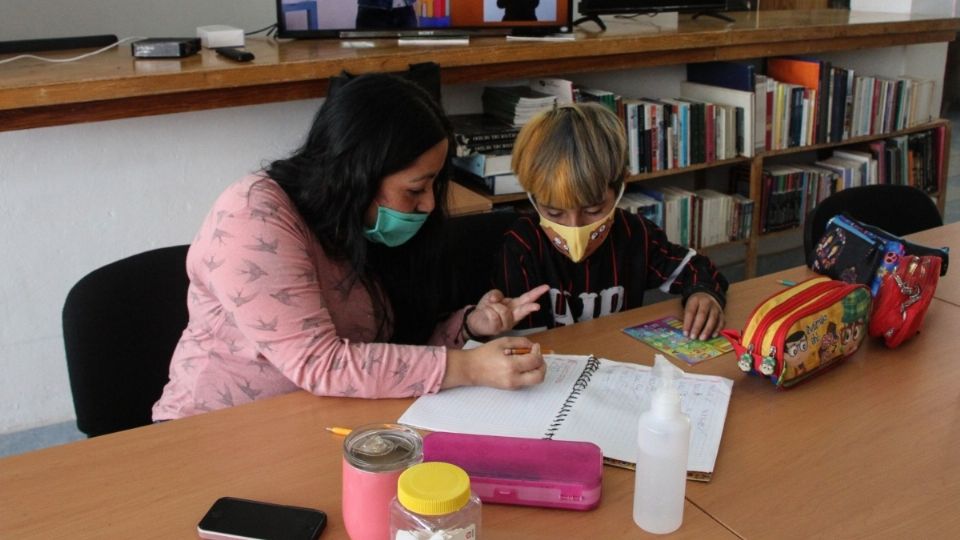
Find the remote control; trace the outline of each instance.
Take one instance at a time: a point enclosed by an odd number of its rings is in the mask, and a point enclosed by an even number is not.
[[[221,47],[214,50],[218,53],[217,54],[238,62],[246,62],[254,60],[255,57],[253,53],[234,47]]]

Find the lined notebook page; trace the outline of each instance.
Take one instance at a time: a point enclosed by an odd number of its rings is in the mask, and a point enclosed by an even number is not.
[[[601,359],[600,366],[555,435],[555,439],[591,441],[599,445],[605,457],[630,463],[636,462],[638,421],[640,413],[648,408],[653,390],[653,380],[650,367]],[[721,377],[685,373],[680,382],[681,407],[691,420],[691,437],[687,471],[693,473],[711,473],[714,467],[733,384],[732,380]]]
[[[445,390],[436,394],[423,395],[414,402],[397,422],[428,430],[458,433],[543,438],[556,412],[560,410],[586,363],[586,357],[566,356],[544,356],[548,366],[545,381],[540,385],[513,391],[482,387],[464,387]]]
[[[428,430],[461,433],[542,438],[546,436],[587,365],[588,356],[546,355],[547,375],[544,383],[535,387],[512,391],[478,387],[457,388],[419,397],[397,422]],[[553,439],[593,442],[600,447],[605,457],[631,464],[635,462],[639,414],[649,406],[652,383],[649,367],[600,359],[600,367],[592,373],[584,391],[574,398],[569,411],[556,429]],[[692,479],[707,480],[713,471],[733,384],[730,379],[714,376],[685,374],[680,385],[682,408],[691,420],[691,441],[688,468]]]

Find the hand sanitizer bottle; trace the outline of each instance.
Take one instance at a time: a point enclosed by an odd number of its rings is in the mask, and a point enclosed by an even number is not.
[[[647,532],[661,534],[673,532],[680,527],[683,515],[690,432],[689,418],[681,412],[678,385],[683,372],[658,353],[653,370],[654,388],[650,408],[640,416],[639,425],[633,517],[637,525]]]

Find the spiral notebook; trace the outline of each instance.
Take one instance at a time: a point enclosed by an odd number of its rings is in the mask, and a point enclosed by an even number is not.
[[[419,397],[401,416],[397,422],[426,430],[450,432],[594,442],[602,449],[606,463],[633,469],[636,457],[639,414],[648,408],[653,384],[649,366],[613,361],[592,356],[546,355],[547,369],[546,380],[538,386],[512,391],[481,387],[457,388]],[[680,383],[681,407],[691,420],[691,438],[688,465],[688,479],[708,482],[712,476],[734,381],[723,377],[685,373]]]

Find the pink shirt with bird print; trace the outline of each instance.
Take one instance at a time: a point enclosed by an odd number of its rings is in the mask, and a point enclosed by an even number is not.
[[[303,389],[317,395],[382,398],[414,396],[438,391],[446,370],[446,346],[461,347],[462,309],[437,327],[427,346],[389,344],[377,341],[378,321],[369,292],[358,283],[349,281],[347,264],[328,258],[285,192],[271,179],[254,175],[233,184],[218,198],[189,249],[187,257],[189,322],[172,356],[169,381],[153,410],[153,420],[175,419]]]

